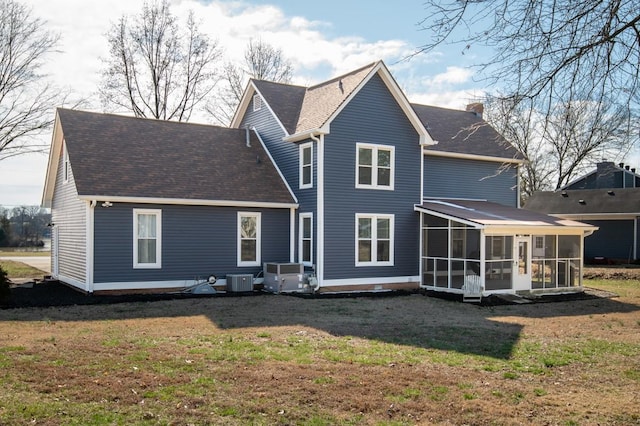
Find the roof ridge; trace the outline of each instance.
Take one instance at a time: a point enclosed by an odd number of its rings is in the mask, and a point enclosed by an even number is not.
[[[359,73],[368,68],[373,68],[379,63],[383,61],[375,61],[359,68],[340,75],[324,81],[320,83],[307,87],[307,91],[321,87],[342,79],[349,76]]]
[[[201,126],[212,128],[228,129],[235,130],[235,129],[227,126],[205,123],[181,121],[151,118],[149,117],[139,117],[115,113],[90,111],[70,108],[58,107],[55,110],[67,111],[73,113],[89,114],[104,117],[110,117],[120,119],[126,119],[162,123],[166,123],[178,125]]]

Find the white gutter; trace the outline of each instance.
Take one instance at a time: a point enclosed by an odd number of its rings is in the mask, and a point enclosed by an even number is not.
[[[504,163],[510,163],[523,164],[527,161],[518,159],[488,156],[483,155],[471,154],[456,153],[441,151],[436,151],[427,149],[423,149],[423,154],[432,156],[454,158],[474,160],[495,162]]]
[[[283,137],[283,141],[288,142],[296,142],[310,138],[314,140],[318,140],[317,139],[316,135],[322,136],[329,133],[329,128],[317,128],[311,129],[307,131],[286,136]]]
[[[158,198],[136,197],[120,196],[98,195],[82,195],[77,198],[87,201],[97,200],[103,200],[111,202],[130,203],[153,204],[186,205],[219,206],[227,207],[262,208],[298,208],[298,203],[257,202],[251,201],[219,200],[188,199],[170,198]]]

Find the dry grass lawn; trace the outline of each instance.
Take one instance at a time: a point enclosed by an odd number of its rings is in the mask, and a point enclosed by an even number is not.
[[[640,425],[640,280],[592,281],[587,284],[619,293],[620,297],[553,303],[484,307],[417,295],[346,298],[302,298],[279,295],[244,296],[103,305],[0,310],[0,425],[174,424],[383,425],[443,424],[498,425],[534,424],[583,425]]]

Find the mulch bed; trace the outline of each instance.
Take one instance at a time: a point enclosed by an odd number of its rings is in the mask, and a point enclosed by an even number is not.
[[[46,280],[44,281],[28,282],[12,286],[8,300],[0,301],[0,309],[9,309],[35,307],[42,307],[107,304],[133,302],[149,302],[165,300],[212,297],[232,297],[258,295],[268,296],[272,294],[258,291],[241,293],[219,292],[214,295],[207,294],[201,295],[185,293],[137,294],[111,295],[99,295],[85,294],[55,280]],[[616,297],[614,293],[588,288],[583,293],[559,294],[530,297],[530,302],[537,303],[558,302]],[[382,297],[408,295],[407,291],[390,292],[376,293],[358,293],[297,295],[303,297],[318,297],[322,298],[339,297]],[[491,306],[517,303],[494,295],[484,298],[481,303],[482,306]],[[426,292],[429,296],[462,301],[461,295],[439,292]]]
[[[168,300],[194,298],[213,297],[209,294],[173,293],[145,294],[101,295],[85,294],[55,280],[45,280],[12,285],[8,300],[0,301],[0,309],[11,309],[18,308],[86,305],[107,304],[133,302],[148,302]],[[261,293],[256,292],[236,293],[219,292],[214,296],[247,296]]]

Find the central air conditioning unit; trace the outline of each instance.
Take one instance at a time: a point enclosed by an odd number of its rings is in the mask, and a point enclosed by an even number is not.
[[[309,284],[305,282],[304,265],[297,263],[265,263],[263,271],[264,277],[264,290],[275,293],[288,292],[306,292],[310,291]]]
[[[253,291],[253,274],[230,274],[226,276],[226,291],[231,292],[249,292]]]

